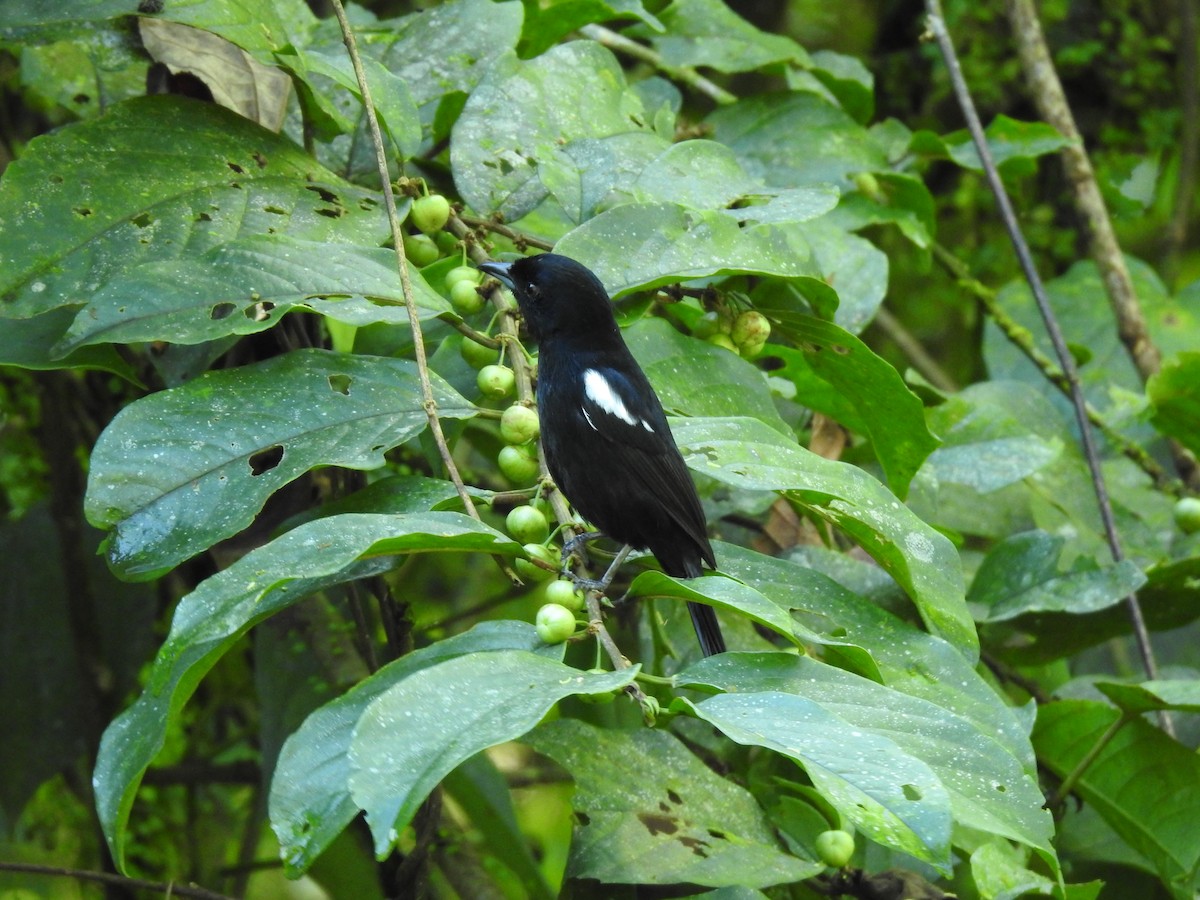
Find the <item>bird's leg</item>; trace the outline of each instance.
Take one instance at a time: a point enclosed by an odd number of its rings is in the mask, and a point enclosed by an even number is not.
[[[581,547],[585,546],[591,541],[603,536],[603,532],[596,531],[592,532],[584,532],[577,535],[566,541],[562,547],[561,556],[562,565],[565,572],[568,568],[568,563],[571,556]],[[582,556],[580,561],[586,561]]]
[[[599,580],[585,579],[572,575],[572,579],[576,587],[588,591],[605,592],[613,579],[617,571],[633,548],[626,543],[616,555],[603,576]]]

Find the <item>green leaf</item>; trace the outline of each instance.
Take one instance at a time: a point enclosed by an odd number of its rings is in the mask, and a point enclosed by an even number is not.
[[[707,120],[713,127],[713,139],[732,148],[746,172],[771,186],[794,187],[819,183],[833,183],[843,187],[851,186],[854,172],[887,170],[887,160],[869,132],[843,111],[828,101],[812,93],[790,92],[758,95],[718,109]]]
[[[85,509],[90,521],[103,529],[115,526],[108,548],[111,563],[128,576],[153,576],[248,526],[271,494],[313,467],[330,464],[365,470],[383,465],[385,451],[420,433],[427,425],[414,362],[334,353],[317,350],[300,350],[243,368],[210,372],[174,389],[147,396],[125,407],[102,433],[93,451]],[[441,417],[462,419],[475,414],[471,404],[431,374]]]
[[[418,151],[421,137],[421,125],[416,104],[405,82],[371,56],[362,58],[363,69],[381,127],[392,140],[394,147],[388,152],[398,152],[402,159],[413,155]],[[343,47],[331,47],[328,52],[298,49],[291,53],[278,54],[277,59],[298,77],[307,81],[315,74],[330,80],[338,88],[349,92],[362,103],[361,92],[350,58]],[[325,115],[340,122],[342,133],[354,133],[356,123],[342,117],[327,85],[319,83],[311,86],[308,94]]]
[[[564,645],[550,646],[543,643],[530,623],[509,621],[482,622],[471,630],[415,651],[387,665],[353,687],[348,693],[314,711],[283,745],[277,763],[269,797],[269,819],[280,844],[283,861],[290,878],[304,873],[359,812],[350,794],[351,767],[349,754],[355,726],[367,707],[376,698],[417,671],[458,656],[502,650],[525,650],[561,661]]]
[[[143,263],[196,257],[217,246],[253,235],[281,234],[296,240],[377,245],[387,230],[375,193],[348,184],[315,163],[300,147],[218,106],[167,96],[152,96],[120,103],[103,117],[59,130],[31,141],[28,151],[4,172],[0,194],[0,317],[26,318],[60,307],[85,303],[107,281]]]
[[[6,320],[0,331],[0,365],[10,365],[33,370],[74,369],[92,369],[111,372],[124,378],[134,384],[140,384],[140,379],[130,364],[111,346],[83,347],[63,356],[51,352],[75,316],[74,309],[60,308],[28,319]]]
[[[1140,409],[1131,408],[1131,401],[1144,395],[1145,389],[1121,341],[1103,281],[1092,261],[1075,263],[1064,275],[1045,283],[1046,292],[1064,333],[1076,344],[1088,348],[1091,357],[1078,368],[1086,399],[1110,421],[1137,440],[1150,441],[1157,435],[1143,421]],[[1178,353],[1195,351],[1200,325],[1195,299],[1185,295],[1173,299],[1151,266],[1133,257],[1125,257],[1150,336],[1167,360]],[[991,322],[985,324],[984,359],[992,378],[1018,380],[1032,385],[1068,417],[1073,416],[1069,402],[1041,373]],[[1009,283],[998,295],[998,300],[1017,323],[1033,335],[1036,346],[1046,355],[1053,355],[1036,306],[1024,280]]]
[[[693,419],[675,423],[673,432],[690,468],[740,488],[779,491],[810,513],[838,527],[855,539],[909,594],[928,627],[973,657],[977,653],[978,641],[963,598],[961,564],[951,542],[916,517],[876,480],[856,466],[820,458],[753,419]]]
[[[601,729],[572,719],[545,723],[525,739],[535,750],[556,760],[572,775],[577,787],[571,803],[577,815],[567,876],[610,884],[642,884],[765,887],[809,878],[823,869],[822,863],[793,857],[781,849],[770,824],[754,797],[740,785],[713,772],[674,736],[664,731]]]
[[[976,671],[971,660],[947,642],[918,629],[915,625],[880,607],[879,602],[857,594],[798,559],[794,561],[773,558],[734,545],[717,542],[715,548],[721,569],[790,611],[797,622],[822,638],[821,658],[885,684],[891,689],[928,701],[973,724],[980,733],[994,735],[1028,772],[1035,766],[1028,739],[1028,725]],[[871,670],[843,652],[846,645],[867,649],[875,667]],[[878,574],[878,567],[861,564],[864,573]],[[702,589],[709,579],[699,579],[698,586]]]
[[[658,18],[645,9],[641,0],[554,0],[548,3],[527,3],[525,7],[527,18],[522,32],[521,57],[528,58],[539,56],[564,37],[586,25],[616,19],[637,18],[654,31],[661,32],[664,28]]]
[[[133,267],[115,277],[90,298],[58,345],[59,353],[97,342],[125,343],[156,340],[193,345],[231,334],[250,334],[269,328],[293,308],[309,309],[353,325],[408,322],[393,250],[313,242],[263,234],[217,246],[199,257],[152,262]],[[409,270],[415,300],[423,320],[450,310],[450,304],[428,285],[417,270]]]
[[[717,607],[734,610],[791,640],[795,640],[795,629],[788,610],[752,588],[733,579],[711,576],[700,579],[676,579],[657,571],[648,571],[638,575],[628,589],[627,596],[631,598],[673,598],[704,603]]]
[[[729,351],[679,333],[661,318],[643,318],[624,331],[624,336],[631,351],[645,371],[668,413],[695,416],[743,415],[758,419],[780,433],[790,434],[791,430],[779,415],[762,374],[751,364]]]
[[[1063,538],[1040,531],[1031,531],[1014,535],[995,545],[981,564],[968,593],[968,601],[982,605],[986,611],[978,621],[999,622],[1032,612],[1090,613],[1116,604],[1145,584],[1147,576],[1129,559],[1103,568],[1090,559],[1078,558],[1069,570],[1060,570],[1059,563],[1065,543]]]
[[[1178,710],[1195,713],[1200,711],[1200,683],[1195,680],[1151,680],[1137,684],[1097,681],[1093,685],[1122,709],[1130,712],[1141,713],[1162,710]]]
[[[849,231],[856,231],[869,225],[894,224],[908,240],[921,249],[928,249],[936,232],[935,204],[929,189],[919,178],[909,174],[894,172],[874,172],[869,174],[878,190],[869,194],[860,189],[844,195],[838,207],[830,216],[830,221]]]
[[[874,75],[859,58],[824,49],[811,53],[812,73],[837,99],[842,108],[858,122],[867,123],[874,115]]]
[[[667,64],[675,66],[707,67],[722,72],[745,72],[784,62],[806,65],[810,62],[803,48],[790,38],[761,31],[734,13],[722,0],[675,0],[659,15],[665,30],[662,34],[650,35],[652,45]]]
[[[1196,810],[1200,808],[1200,757],[1146,721],[1136,717],[1121,727],[1076,782],[1075,791],[1083,802],[1096,809],[1117,834],[1146,860],[1176,898],[1193,898],[1200,861],[1200,831],[1196,827]],[[1105,704],[1093,701],[1067,700],[1040,705],[1033,740],[1040,761],[1060,778],[1072,770],[1123,713]]]
[[[1200,352],[1182,352],[1163,364],[1162,368],[1148,380],[1146,388],[1147,396],[1154,409],[1152,421],[1161,432],[1175,438],[1194,452],[1200,453]]]
[[[511,222],[536,209],[548,194],[537,173],[540,160],[551,156],[556,148],[575,140],[648,130],[637,94],[627,88],[621,66],[609,51],[593,42],[579,41],[557,46],[533,60],[522,62],[511,56],[499,58],[471,94],[451,135],[451,162],[456,186],[469,206],[481,212],[498,212]]]
[[[571,231],[556,243],[555,252],[575,258],[593,270],[613,296],[687,280],[734,274],[757,274],[791,278],[816,275],[810,250],[797,226],[758,226],[742,229],[734,218],[715,210],[691,210],[673,203],[629,204],[609,209]]]
[[[889,738],[857,728],[806,698],[778,691],[719,694],[695,704],[680,700],[736,743],[766,747],[792,759],[802,765],[817,789],[844,815],[872,840],[933,864],[943,871],[949,871],[950,809],[946,789],[926,764],[904,752]]]
[[[836,325],[791,309],[759,303],[758,310],[779,324],[778,332],[794,340],[804,354],[803,360],[813,372],[830,385],[839,396],[854,406],[858,422],[868,437],[893,491],[901,498],[905,495],[914,476],[939,443],[926,426],[923,403],[908,388],[894,368],[853,335]],[[792,357],[793,367],[801,361]]]
[[[1029,869],[1023,853],[1006,842],[997,840],[986,843],[971,853],[970,861],[972,877],[982,897],[988,900],[1017,900],[1031,894],[1038,896],[1055,896],[1055,882]]]
[[[965,718],[931,700],[915,697],[805,656],[777,653],[726,653],[697,662],[676,677],[681,685],[707,685],[739,696],[756,697],[766,692],[785,692],[811,701],[852,728],[890,740],[900,752],[925,763],[945,788],[955,826],[997,834],[1052,853],[1053,824],[1040,791],[1027,739],[1022,742],[1019,754],[991,727]],[[843,815],[853,820],[855,810],[838,808]]]
[[[395,565],[393,555],[417,552],[455,551],[515,554],[522,552],[513,540],[462,514],[443,512],[401,516],[361,514],[339,516],[307,523],[254,550],[204,582],[178,603],[169,635],[151,667],[142,696],[108,726],[101,741],[94,777],[98,816],[118,867],[124,870],[126,838],[125,828],[142,776],[164,745],[165,735],[201,679],[252,625],[326,587],[382,573]]]
[[[709,140],[690,140],[671,145],[644,168],[631,188],[638,202],[672,202],[688,208],[702,210],[721,209],[727,207],[736,200],[761,188],[761,184],[744,172],[732,151],[723,145]]]
[[[633,184],[645,167],[671,145],[658,135],[647,131],[631,131],[594,139],[588,138],[576,140],[563,147],[558,147],[539,160],[538,176],[545,188],[559,204],[570,221],[577,224],[596,215],[600,209],[629,199]]]
[[[378,855],[385,856],[427,795],[445,775],[474,754],[502,742],[519,738],[536,725],[555,703],[567,696],[607,693],[632,682],[638,667],[593,675],[524,650],[501,650],[457,657],[413,673],[372,701],[358,721],[350,749],[350,788],[355,803],[365,811]]]
[[[1000,114],[984,130],[991,156],[998,167],[1012,160],[1034,159],[1039,156],[1054,153],[1071,143],[1049,124],[1038,122],[1022,122]],[[980,171],[982,167],[977,150],[967,131],[960,131],[944,137],[944,146],[949,157],[964,168]]]

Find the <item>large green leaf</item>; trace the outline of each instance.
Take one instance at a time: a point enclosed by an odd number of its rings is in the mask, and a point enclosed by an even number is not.
[[[673,735],[662,731],[601,729],[572,719],[544,723],[525,740],[536,750],[554,759],[573,776],[577,789],[571,801],[576,814],[568,876],[594,880],[607,884],[679,884],[760,887],[797,881],[820,872],[823,864],[789,855],[780,846],[770,824],[754,797],[738,784],[713,772]]]
[[[613,296],[687,280],[723,275],[742,274],[769,275],[786,278],[815,278],[818,273],[799,227],[759,225],[742,229],[734,218],[717,210],[693,210],[674,203],[630,203],[608,209],[569,232],[556,243],[555,251],[578,260],[593,270]]]
[[[827,100],[812,93],[792,92],[758,95],[718,109],[709,118],[715,140],[731,147],[748,173],[763,180],[768,186],[787,187],[825,183],[850,186],[853,173],[888,169],[886,157],[869,132],[849,115]]]
[[[640,320],[623,332],[628,346],[645,371],[667,411],[688,416],[713,416],[742,415],[758,419],[781,433],[790,434],[790,430],[777,411],[767,384],[759,370],[735,354],[680,333],[662,318],[652,317]]]
[[[1137,713],[1165,710],[1180,710],[1193,713],[1200,712],[1200,681],[1179,679],[1167,680],[1152,680],[1136,684],[1127,684],[1115,682],[1096,682],[1095,686],[1122,709]]]
[[[474,754],[502,742],[519,738],[533,728],[556,702],[568,696],[607,693],[630,683],[638,671],[637,667],[594,675],[525,650],[499,650],[456,657],[413,673],[375,698],[358,719],[350,749],[350,789],[355,804],[365,811],[380,857],[387,853],[429,793],[445,775]]]
[[[524,650],[561,661],[564,645],[543,644],[530,623],[509,621],[482,622],[472,630],[415,651],[387,665],[352,688],[348,693],[312,712],[299,729],[286,740],[279,756],[269,796],[269,818],[280,843],[282,858],[290,876],[296,877],[305,872],[360,811],[350,794],[351,765],[349,754],[356,724],[370,703],[384,692],[417,671],[458,656],[502,650]]]
[[[392,250],[294,240],[283,236],[254,236],[215,247],[199,257],[146,263],[129,269],[106,283],[81,310],[58,345],[59,353],[102,341],[116,343],[156,340],[188,344],[201,343],[231,334],[246,334],[265,330],[293,308],[310,309],[347,324],[400,323],[408,321],[394,254]],[[425,282],[420,273],[410,267],[410,280],[421,319],[447,312],[449,304]]]
[[[949,798],[945,788],[926,763],[908,754],[880,732],[868,732],[841,719],[818,704],[796,694],[769,690],[719,694],[695,704],[681,701],[736,743],[766,747],[795,760],[804,767],[816,788],[861,831],[876,842],[931,863],[943,871],[949,871],[951,822]]]
[[[123,869],[126,841],[125,827],[142,775],[164,745],[166,733],[203,676],[253,624],[324,588],[389,570],[397,554],[443,551],[520,553],[519,544],[482,524],[459,513],[441,512],[406,515],[347,514],[306,523],[252,552],[205,581],[179,602],[168,637],[151,667],[142,696],[109,725],[100,744],[94,778],[98,815],[116,862]]]
[[[63,356],[55,349],[61,336],[74,318],[74,310],[64,307],[31,318],[5,320],[0,332],[0,365],[9,365],[36,370],[61,369],[98,369],[119,375],[136,384],[140,382],[132,366],[110,345],[82,347]]]
[[[832,387],[839,398],[853,406],[857,420],[870,440],[893,492],[904,498],[914,476],[939,443],[927,427],[922,402],[907,387],[897,371],[859,339],[837,325],[797,311],[782,294],[774,294],[757,305],[758,310],[776,322],[779,333],[793,340],[803,353],[803,359],[791,356],[791,364],[797,369],[804,364]],[[799,394],[796,399],[803,404],[806,398]]]
[[[418,434],[427,425],[415,365],[410,361],[338,354],[304,349],[239,369],[210,372],[179,387],[142,398],[126,407],[103,432],[93,451],[85,507],[89,520],[101,528],[115,527],[108,546],[111,563],[129,576],[144,577],[173,566],[247,526],[271,494],[313,467],[329,464],[368,470],[383,465],[385,451]],[[475,412],[469,403],[432,375],[440,416],[465,419]]]
[[[629,131],[598,138],[582,138],[557,149],[539,160],[538,177],[571,222],[579,223],[594,216],[602,209],[632,199],[633,184],[645,167],[671,145],[662,137],[650,131]]]
[[[101,118],[61,129],[32,141],[27,152],[7,169],[0,183],[0,316],[25,318],[63,306],[84,304],[109,280],[144,263],[198,258],[216,246],[254,235],[284,235],[293,240],[377,245],[388,231],[376,194],[351,185],[319,166],[295,144],[217,106],[174,97],[152,96],[121,103]]]
[[[968,600],[985,608],[979,621],[998,622],[1033,612],[1056,612],[1089,613],[1114,605],[1142,586],[1147,578],[1138,567],[1128,559],[1102,568],[1090,559],[1079,558],[1066,572],[1058,567],[1065,542],[1063,538],[1040,531],[1030,531],[1011,536],[993,547],[980,566],[968,594]]]
[[[1083,801],[1097,810],[1107,823],[1151,865],[1177,900],[1193,899],[1200,867],[1200,830],[1196,826],[1200,800],[1200,757],[1146,721],[1137,717],[1120,728],[1078,779],[1074,790]],[[1092,701],[1070,700],[1041,704],[1033,737],[1040,761],[1060,778],[1070,772],[1096,744],[1122,713],[1106,704]]]
[[[538,175],[539,160],[551,156],[557,147],[582,138],[599,138],[621,133],[645,130],[639,96],[626,87],[623,70],[610,52],[592,41],[561,44],[532,60],[522,62],[511,56],[499,58],[470,96],[454,128],[451,143],[451,161],[458,190],[468,205],[482,212],[497,211],[513,221],[536,209],[548,194]]]
[[[690,468],[740,488],[779,491],[812,514],[838,527],[857,540],[909,594],[928,627],[973,656],[977,651],[977,637],[964,601],[961,565],[951,542],[916,517],[873,477],[855,466],[818,457],[754,419],[727,418],[678,420],[672,430]]]
[[[1010,745],[990,727],[965,718],[932,701],[912,696],[807,657],[784,653],[726,653],[697,662],[676,677],[681,685],[706,685],[743,696],[760,696],[763,692],[782,691],[816,703],[850,727],[889,739],[900,751],[927,764],[946,789],[955,826],[1001,835],[1051,853],[1052,819],[1044,809],[1035,769],[1029,763],[1028,741],[1016,755]],[[842,810],[851,819],[854,810]]]

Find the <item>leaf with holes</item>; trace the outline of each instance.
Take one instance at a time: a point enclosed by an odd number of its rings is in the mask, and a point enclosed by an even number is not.
[[[123,869],[127,822],[143,773],[163,748],[168,729],[177,726],[178,714],[202,678],[251,626],[322,589],[386,572],[395,565],[397,554],[456,551],[516,554],[520,545],[485,525],[459,513],[435,512],[406,515],[348,514],[305,523],[253,551],[199,585],[177,605],[169,635],[149,671],[142,696],[106,728],[99,750],[94,777],[97,811],[115,860]]]
[[[241,369],[210,372],[184,385],[140,399],[122,410],[101,435],[93,452],[85,509],[90,521],[101,528],[116,527],[107,544],[111,564],[127,577],[152,577],[248,526],[270,495],[311,468],[330,464],[366,470],[383,465],[383,452],[419,434],[427,424],[414,362],[303,349]],[[432,374],[439,414],[445,418],[467,418],[475,414],[472,405]]]
[[[8,168],[0,185],[0,317],[27,318],[59,307],[83,305],[108,282],[146,263],[199,259],[214,247],[251,236],[284,235],[294,240],[378,246],[388,230],[376,193],[351,185],[320,166],[294,143],[220,107],[174,97],[154,96],[123,102],[100,118],[68,126],[32,141],[26,153]]]
[[[114,278],[89,299],[59,343],[58,353],[101,342],[124,343],[155,340],[194,345],[232,334],[247,334],[265,330],[293,308],[309,309],[353,325],[408,322],[393,250],[297,240],[282,236],[252,236],[213,248],[200,257],[152,262],[133,267]],[[422,320],[450,310],[449,303],[428,285],[417,270],[409,268],[414,298]]]
[[[558,761],[573,777],[577,788],[572,800],[576,818],[567,875],[607,883],[691,884],[718,887],[764,887],[808,878],[825,868],[821,862],[802,859],[785,852],[756,799],[744,787],[713,772],[676,737],[666,731],[602,729],[573,719],[545,723],[525,739],[534,749]]]

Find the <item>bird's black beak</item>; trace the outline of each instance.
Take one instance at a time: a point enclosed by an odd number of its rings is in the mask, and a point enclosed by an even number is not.
[[[510,273],[511,263],[489,262],[478,264],[479,269],[489,275],[493,276],[511,290],[514,286]]]

